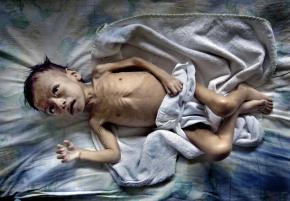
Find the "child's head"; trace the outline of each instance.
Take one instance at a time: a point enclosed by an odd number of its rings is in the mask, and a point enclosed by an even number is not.
[[[32,67],[31,72],[27,78],[24,85],[24,89],[25,101],[29,103],[30,106],[37,110],[39,110],[52,115],[59,115],[67,113],[72,115],[78,112],[83,112],[85,105],[85,100],[84,85],[82,82],[81,76],[76,71],[70,70],[65,67],[50,62],[48,58],[46,58],[45,62],[41,64]]]

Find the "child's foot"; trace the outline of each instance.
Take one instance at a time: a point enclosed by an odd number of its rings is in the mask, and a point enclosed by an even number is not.
[[[267,100],[252,100],[250,101],[245,102],[240,106],[239,110],[239,114],[244,114],[255,113],[259,112],[264,114],[268,114],[272,112],[273,106],[272,107],[267,104]]]
[[[241,84],[237,87],[241,90],[245,90],[247,95],[246,101],[257,100],[265,100],[265,107],[260,111],[264,114],[270,114],[273,108],[273,102],[271,98],[258,91],[252,87],[250,87],[249,85],[242,83],[244,84]]]
[[[246,84],[242,83],[243,84],[239,84],[238,88],[239,90],[243,90],[246,91],[247,96],[246,100],[248,101],[253,100],[261,100],[263,99],[267,101],[272,102],[272,99],[269,97],[265,95],[261,92],[258,91],[252,87]]]
[[[265,107],[261,110],[261,114],[262,113],[267,115],[271,113],[273,109],[273,102],[271,99],[270,101],[266,100]]]

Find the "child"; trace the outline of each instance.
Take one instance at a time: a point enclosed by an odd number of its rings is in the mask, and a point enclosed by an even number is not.
[[[76,147],[69,141],[65,140],[62,145],[57,145],[57,158],[64,162],[66,162],[78,159],[106,163],[117,163],[120,159],[120,150],[115,136],[103,124],[107,122],[119,125],[134,127],[155,127],[155,119],[160,105],[166,93],[172,96],[176,96],[182,89],[182,83],[178,80],[153,64],[140,58],[134,57],[117,62],[98,65],[93,71],[92,84],[83,84],[80,74],[74,71],[53,63],[47,58],[44,63],[33,67],[32,71],[25,82],[24,91],[26,101],[34,108],[50,115],[61,115],[65,114],[74,115],[86,111],[90,112],[90,117],[89,124],[105,148],[100,151],[93,151],[81,149]],[[273,109],[273,104],[271,100],[261,93],[245,84],[241,84],[226,96],[219,95],[196,82],[195,98],[207,106],[216,114],[224,118],[222,123],[217,133],[213,133],[208,125],[200,123],[184,128],[186,134],[191,143],[192,143],[205,153],[206,157],[211,160],[221,160],[228,156],[231,151],[234,129],[237,117],[241,114],[256,112],[261,112],[268,115]],[[134,67],[137,71],[121,72],[129,67]]]

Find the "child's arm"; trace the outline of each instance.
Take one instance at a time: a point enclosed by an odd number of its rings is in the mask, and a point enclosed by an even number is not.
[[[182,89],[182,83],[178,80],[172,76],[170,75],[165,71],[153,64],[143,59],[137,57],[134,57],[120,61],[112,63],[101,64],[96,67],[93,72],[93,74],[97,77],[98,77],[107,72],[112,72],[130,67],[134,67],[140,69],[145,70],[151,73],[161,82],[165,89],[168,94],[173,95],[177,95]]]
[[[96,134],[103,145],[105,149],[98,151],[94,151],[76,148],[72,143],[68,141],[64,141],[64,145],[58,145],[57,157],[58,159],[62,159],[62,162],[67,162],[75,159],[86,160],[95,162],[106,163],[117,163],[120,159],[120,152],[118,143],[114,135],[109,131],[103,127],[98,124],[98,122],[93,119],[90,120],[90,125],[95,134]]]

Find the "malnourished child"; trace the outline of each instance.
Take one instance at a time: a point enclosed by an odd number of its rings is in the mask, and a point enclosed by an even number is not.
[[[90,113],[90,117],[89,124],[103,145],[104,149],[99,151],[92,151],[78,148],[74,146],[72,142],[66,140],[61,144],[57,145],[57,158],[64,162],[66,162],[78,159],[104,163],[117,163],[121,156],[119,147],[116,139],[112,132],[103,124],[108,123],[131,127],[156,127],[155,122],[158,110],[165,95],[175,96],[182,90],[183,84],[177,79],[158,67],[143,59],[134,57],[117,62],[97,65],[93,72],[91,84],[83,83],[80,74],[72,70],[50,62],[48,59],[42,64],[32,67],[32,71],[25,82],[24,90],[26,101],[34,108],[50,115],[61,115],[65,114],[74,115],[86,111]],[[261,112],[267,114],[271,113],[273,106],[272,100],[260,92],[245,84],[241,84],[235,89],[225,96],[220,95],[210,90],[198,83],[197,82],[194,97],[203,104],[207,106],[217,115],[223,117],[223,121],[215,134],[207,124],[199,123],[183,128],[189,140],[193,144],[205,153],[205,157],[210,160],[221,160],[228,156],[231,152],[234,129],[237,117],[242,114],[248,113]]]

